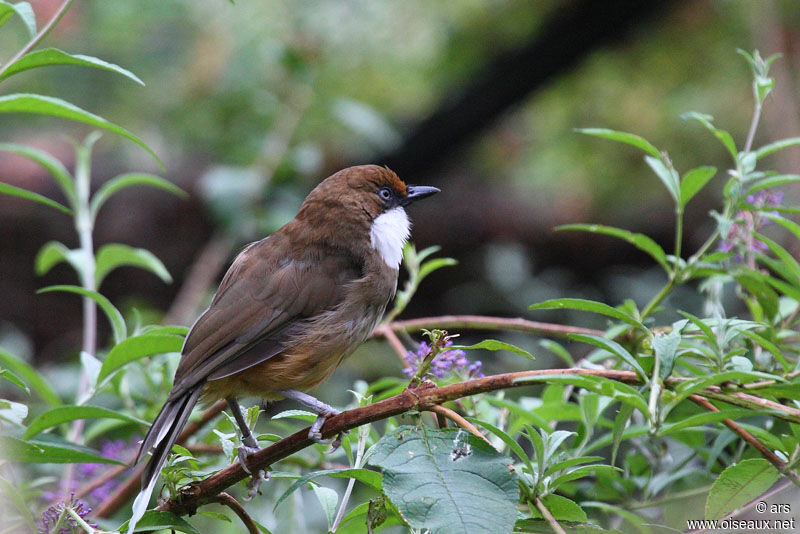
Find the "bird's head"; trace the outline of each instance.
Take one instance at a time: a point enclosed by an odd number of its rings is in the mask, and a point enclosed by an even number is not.
[[[398,268],[402,258],[402,249],[410,234],[410,223],[404,208],[417,200],[428,197],[440,191],[435,187],[406,185],[392,170],[375,165],[364,165],[343,169],[324,180],[308,195],[297,217],[312,232],[327,236],[340,242],[344,241],[355,243],[367,241],[391,268]]]

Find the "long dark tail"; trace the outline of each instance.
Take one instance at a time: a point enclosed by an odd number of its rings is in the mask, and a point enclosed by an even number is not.
[[[152,454],[142,474],[141,489],[133,504],[133,513],[129,523],[128,534],[132,533],[135,526],[146,510],[148,505],[159,474],[171,450],[200,396],[204,384],[201,383],[176,398],[167,400],[148,431],[144,439],[134,464],[140,463],[151,450]]]

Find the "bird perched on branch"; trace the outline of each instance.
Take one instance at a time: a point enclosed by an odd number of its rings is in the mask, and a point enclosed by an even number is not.
[[[346,168],[325,179],[308,195],[295,218],[273,234],[246,247],[234,260],[207,310],[197,320],[187,335],[171,392],[144,439],[136,460],[137,464],[152,453],[142,475],[142,489],[134,503],[129,533],[146,510],[156,479],[196,402],[226,399],[244,437],[237,454],[245,470],[247,456],[259,450],[257,442],[244,420],[237,397],[252,396],[269,399],[292,398],[319,414],[308,433],[310,438],[320,442],[325,419],[339,412],[304,392],[328,377],[342,361],[369,337],[395,293],[403,247],[410,234],[410,223],[404,208],[413,202],[439,192],[435,187],[406,185],[393,171],[373,165]]]

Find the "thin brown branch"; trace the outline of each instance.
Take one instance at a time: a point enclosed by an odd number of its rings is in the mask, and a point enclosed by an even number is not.
[[[226,492],[222,492],[215,497],[213,501],[228,507],[240,518],[247,528],[249,534],[260,534],[260,531],[255,523],[241,504],[236,499]]]
[[[484,441],[489,445],[494,448],[490,441],[470,422],[456,412],[448,408],[441,405],[435,405],[430,409],[435,413],[449,419],[458,425]]]
[[[532,321],[520,318],[501,318],[488,316],[466,315],[446,315],[440,316],[413,319],[393,322],[383,326],[395,331],[416,331],[435,328],[446,329],[497,330],[520,331],[540,335],[544,335],[556,337],[566,337],[570,334],[583,334],[603,336],[604,332],[593,329]],[[383,335],[379,327],[373,335]]]
[[[556,534],[566,534],[566,532],[563,528],[549,511],[539,498],[535,498],[534,503],[537,509],[541,514],[545,520]]]
[[[343,412],[328,419],[322,429],[322,437],[327,438],[371,422],[402,414],[410,410],[423,411],[430,410],[436,405],[463,397],[499,390],[530,385],[532,377],[563,376],[577,375],[601,377],[629,384],[638,384],[639,380],[634,372],[617,370],[569,368],[525,371],[491,376],[440,387],[425,383],[414,389],[408,389],[397,395],[372,404]],[[193,513],[198,507],[211,501],[214,496],[249,476],[237,462],[213,474],[206,479],[185,487],[182,492],[159,506],[158,509],[182,515]],[[270,465],[291,455],[313,444],[309,437],[307,427],[252,455],[248,462],[250,470],[268,469]],[[753,408],[766,407],[762,404],[751,401],[758,398],[739,393],[726,394],[719,387],[713,386],[697,393],[729,402],[734,401]],[[780,411],[774,415],[796,422],[800,420],[800,410],[773,403],[771,408]],[[670,378],[665,381],[666,386],[673,386],[688,380],[680,378]]]
[[[100,518],[110,517],[130,499],[134,496],[139,489],[141,484],[141,474],[146,464],[142,463],[132,470],[127,479],[117,487],[117,488],[107,499],[96,508],[93,515]],[[221,412],[226,405],[225,401],[218,401],[203,412],[200,418],[186,425],[178,438],[177,443],[182,444],[191,436],[197,432],[208,422]]]
[[[760,441],[730,418],[727,418],[721,421],[743,440],[752,446],[781,473],[788,477],[796,485],[800,486],[800,478],[795,472],[788,468],[787,464],[760,442]],[[717,412],[720,410],[706,399],[698,395],[690,395],[689,399],[705,409],[712,412]]]

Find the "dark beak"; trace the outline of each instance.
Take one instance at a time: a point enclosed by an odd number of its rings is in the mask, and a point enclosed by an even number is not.
[[[407,186],[407,195],[400,203],[405,206],[413,202],[433,195],[441,191],[440,189],[430,186]]]

